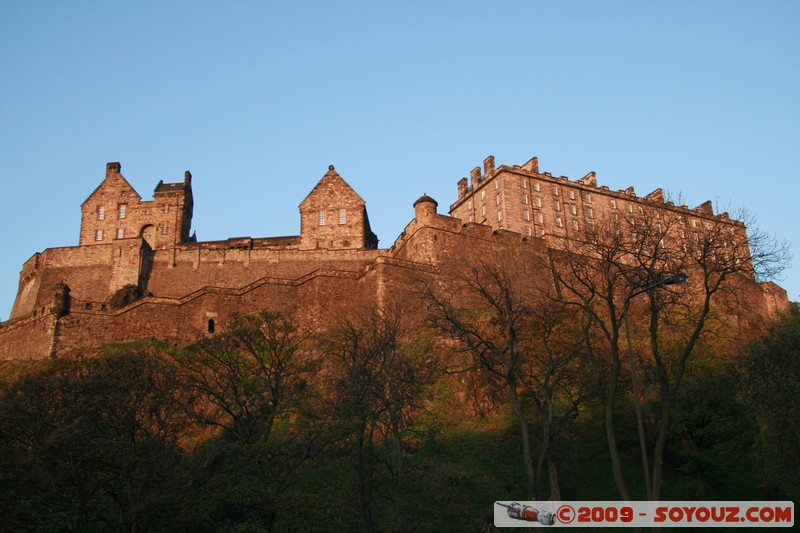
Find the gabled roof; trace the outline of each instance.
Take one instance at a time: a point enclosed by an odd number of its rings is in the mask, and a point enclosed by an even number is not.
[[[104,179],[86,199],[81,205],[82,206],[86,203],[102,189],[108,187],[114,183],[121,183],[123,187],[127,189],[134,194],[137,199],[141,202],[141,197],[120,172],[122,166],[117,162],[109,162],[107,165],[106,175]]]
[[[328,171],[300,204],[300,208],[312,197],[319,191],[323,189],[334,187],[342,188],[348,196],[354,197],[359,202],[363,204],[365,203],[358,193],[336,172],[333,165],[329,165],[329,169]]]

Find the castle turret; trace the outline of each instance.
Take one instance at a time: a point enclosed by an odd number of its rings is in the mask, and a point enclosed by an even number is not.
[[[423,194],[420,198],[416,200],[413,206],[415,210],[415,217],[417,221],[423,224],[429,223],[437,214],[438,203],[432,198],[426,194]]]

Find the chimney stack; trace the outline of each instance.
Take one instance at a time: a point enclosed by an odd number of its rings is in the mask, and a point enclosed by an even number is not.
[[[489,155],[483,162],[484,168],[484,175],[487,179],[493,175],[495,168],[495,159],[493,155]]]
[[[108,176],[112,174],[119,174],[121,170],[121,166],[119,162],[107,162],[106,176]]]
[[[471,182],[473,191],[477,188],[480,182],[481,178],[481,168],[476,166],[470,173]]]
[[[468,182],[466,178],[463,178],[458,181],[457,185],[458,189],[458,198],[461,199],[465,196],[468,188]]]

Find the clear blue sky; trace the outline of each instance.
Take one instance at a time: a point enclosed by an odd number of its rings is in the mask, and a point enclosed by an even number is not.
[[[661,186],[696,206],[709,198],[730,211],[744,206],[755,214],[762,228],[794,243],[795,260],[782,283],[793,300],[800,300],[797,161],[800,148],[800,1],[416,2],[224,2],[8,1],[0,2],[0,236],[0,318],[9,317],[23,261],[44,248],[77,245],[81,203],[103,179],[107,161],[121,161],[123,174],[146,200],[159,180],[181,181],[184,170],[192,170],[195,196],[194,228],[200,240],[299,234],[298,205],[331,164],[364,198],[382,247],[389,247],[413,215],[412,204],[424,191],[438,200],[443,211],[456,198],[456,181],[491,153],[499,164],[521,164],[536,154],[542,170],[576,179],[595,169],[599,183],[618,190],[633,184],[641,195]]]

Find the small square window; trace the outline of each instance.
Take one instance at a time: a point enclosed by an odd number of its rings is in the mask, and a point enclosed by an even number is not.
[[[127,210],[127,204],[119,204],[118,207],[118,218],[120,219],[124,219],[126,218]]]
[[[318,225],[322,226],[326,225],[326,211],[322,210],[321,209],[318,213]]]
[[[97,212],[97,219],[100,220],[104,220],[105,218],[105,209],[103,206],[99,206]]]
[[[117,228],[116,233],[116,238],[119,239],[123,239],[124,237],[124,228]]]
[[[102,229],[98,229],[95,233],[95,240],[98,241],[102,241],[103,239],[103,231]]]
[[[340,225],[346,223],[346,209],[339,209],[338,212],[338,222]]]

